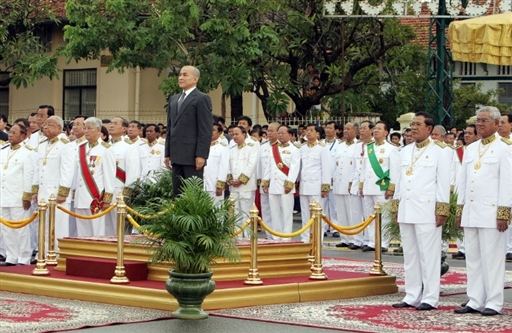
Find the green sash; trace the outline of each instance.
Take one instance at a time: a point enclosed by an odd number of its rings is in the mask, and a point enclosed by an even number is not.
[[[388,169],[385,173],[383,170],[379,162],[375,153],[375,149],[374,144],[372,141],[367,147],[368,153],[368,157],[373,170],[379,179],[377,180],[376,184],[380,186],[380,190],[385,191],[388,189],[390,181],[389,175],[389,171]]]

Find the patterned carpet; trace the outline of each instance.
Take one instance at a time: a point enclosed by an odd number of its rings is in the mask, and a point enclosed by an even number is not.
[[[0,296],[0,332],[4,333],[39,332],[51,332],[74,329],[92,326],[102,326],[117,323],[132,323],[149,321],[171,317],[170,312],[129,307],[71,300],[6,292],[1,291]]]
[[[414,309],[393,309],[391,304],[401,301],[402,295],[389,295],[343,300],[321,302],[286,304],[280,305],[221,310],[209,314],[213,316],[240,318],[270,322],[286,323],[298,325],[362,332],[389,333],[427,333],[431,332],[442,333],[499,333],[512,332],[512,304],[507,303],[502,316],[484,317],[479,314],[457,315],[453,313],[453,309],[460,306],[461,299],[452,296],[442,297],[440,307],[434,311],[418,311]]]

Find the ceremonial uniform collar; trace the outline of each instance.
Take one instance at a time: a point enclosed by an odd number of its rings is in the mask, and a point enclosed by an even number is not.
[[[334,138],[330,140],[326,139],[325,138],[325,143],[330,143],[328,144],[333,143],[336,141],[336,138]]]
[[[422,142],[418,143],[416,143],[416,148],[420,149],[425,147],[429,145],[430,144],[430,140],[428,138]]]
[[[486,138],[482,138],[481,142],[482,142],[483,145],[486,145],[493,142],[496,138],[495,134],[492,134],[492,135]]]
[[[11,150],[16,150],[22,147],[21,146],[20,144],[14,144],[16,145],[11,145]]]
[[[148,143],[149,147],[152,147],[158,143],[158,140],[154,140],[151,144],[148,140]]]
[[[345,141],[346,145],[349,146],[355,143],[355,141],[354,140],[348,141],[349,140]]]
[[[210,145],[211,147],[214,146],[220,142],[217,140],[213,141],[212,141]]]
[[[238,145],[238,149],[241,149],[246,146],[246,142],[241,143],[243,144]]]
[[[77,143],[79,144],[85,141],[85,139],[86,141],[85,136],[83,136],[81,137],[76,139]]]
[[[310,143],[308,141],[307,146],[310,148],[312,148],[318,144],[318,141],[314,141],[316,142]]]
[[[97,141],[95,142],[89,142],[89,148],[91,148],[91,149],[99,145],[99,142]]]
[[[60,138],[56,137],[54,138],[50,140],[49,139],[49,144],[52,145],[58,141],[59,139]]]
[[[374,143],[377,147],[378,146],[384,145],[386,142],[384,139],[383,141],[379,143],[380,142],[374,141]]]
[[[287,143],[280,143],[279,146],[282,147],[288,147],[290,145],[289,142],[285,142]]]
[[[112,138],[112,144],[115,144],[121,141],[122,141],[123,137],[122,139],[122,136],[117,137],[119,138]]]

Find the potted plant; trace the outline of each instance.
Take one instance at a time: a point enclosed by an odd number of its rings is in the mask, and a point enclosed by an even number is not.
[[[236,262],[240,260],[239,250],[236,244],[236,237],[232,236],[235,227],[236,217],[229,212],[229,201],[225,200],[216,205],[213,200],[203,189],[203,183],[201,179],[194,177],[183,180],[183,193],[174,199],[150,200],[143,211],[144,214],[154,214],[154,218],[146,220],[142,229],[147,231],[149,237],[140,241],[144,242],[151,254],[150,259],[152,263],[168,263],[174,266],[169,272],[170,277],[166,282],[166,290],[178,300],[179,308],[172,314],[176,317],[186,319],[203,319],[209,316],[200,308],[205,297],[215,290],[215,282],[211,279],[212,275],[211,266],[216,264],[217,260],[226,260],[230,262]]]

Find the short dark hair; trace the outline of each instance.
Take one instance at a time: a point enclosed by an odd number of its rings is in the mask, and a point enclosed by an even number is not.
[[[52,105],[48,105],[44,104],[38,107],[38,109],[47,109],[47,116],[50,117],[55,115],[55,110],[53,106]]]
[[[151,123],[145,126],[143,135],[145,136],[146,133],[145,133],[148,127],[153,126],[155,127],[155,132],[157,133],[161,133],[160,127],[157,124]]]
[[[112,120],[106,118],[101,120],[103,124],[104,123],[110,123],[111,121]]]
[[[14,123],[17,124],[18,122],[22,122],[23,125],[28,128],[30,125],[29,121],[25,118],[19,118],[17,119],[16,119]]]
[[[89,116],[81,115],[77,115],[72,119],[75,120],[79,118],[83,118],[85,121],[88,117]]]
[[[247,121],[248,124],[251,128],[252,126],[252,119],[250,117],[246,116],[241,116],[237,118],[237,125],[240,121],[244,120]]]
[[[137,120],[133,120],[128,123],[130,124],[136,124],[138,129],[141,129],[142,128],[142,124],[138,121]]]
[[[423,112],[416,112],[415,115],[416,117],[423,116],[425,119],[425,125],[427,126],[431,126],[431,132],[433,131],[435,124],[434,118],[430,113],[421,111]]]
[[[332,124],[334,124],[334,127],[336,130],[338,125],[337,122],[332,120],[327,122],[326,121],[325,126]]]
[[[0,118],[3,122],[7,123],[8,122],[7,117],[5,114],[0,114]]]
[[[228,130],[239,126],[235,125],[237,124],[231,124],[228,126]]]
[[[29,117],[37,116],[37,112],[33,112],[29,114]],[[27,118],[28,120],[28,117]]]
[[[401,134],[397,132],[393,132],[392,134],[391,132],[390,138],[397,137],[398,137],[399,140],[401,138]]]
[[[466,126],[466,130],[468,128],[473,128],[475,135],[478,135],[477,128],[475,124],[469,124]]]
[[[241,130],[243,134],[247,134],[247,130],[242,126],[235,126],[235,128],[237,128]]]
[[[107,128],[104,126],[102,126],[101,129],[101,133],[106,136],[106,139],[103,139],[103,141],[108,142],[109,136],[109,134]]]
[[[11,125],[11,129],[13,126],[17,126],[16,125],[19,126],[20,130],[20,133],[26,136],[27,134],[27,127],[23,126],[25,125],[19,124],[14,124],[12,127]]]
[[[451,137],[452,135],[455,140],[456,134],[452,132],[447,132],[445,136],[445,137],[450,135]]]
[[[213,127],[215,128],[217,132],[223,132],[223,128],[220,124],[216,123],[213,123]]]
[[[373,129],[375,126],[375,125],[372,121],[368,120],[365,120],[361,122],[361,126],[364,123],[368,123],[368,125],[369,129]]]
[[[507,116],[509,124],[510,123],[512,123],[512,113],[508,113],[510,114],[506,114],[503,116]]]
[[[384,121],[380,120],[381,121],[377,121],[376,125],[378,124],[382,124],[384,125],[384,129],[389,133],[390,131],[390,127],[388,123]]]
[[[124,127],[128,127],[129,124],[127,120],[123,117],[116,117],[114,118],[118,118],[122,120],[122,126]]]

